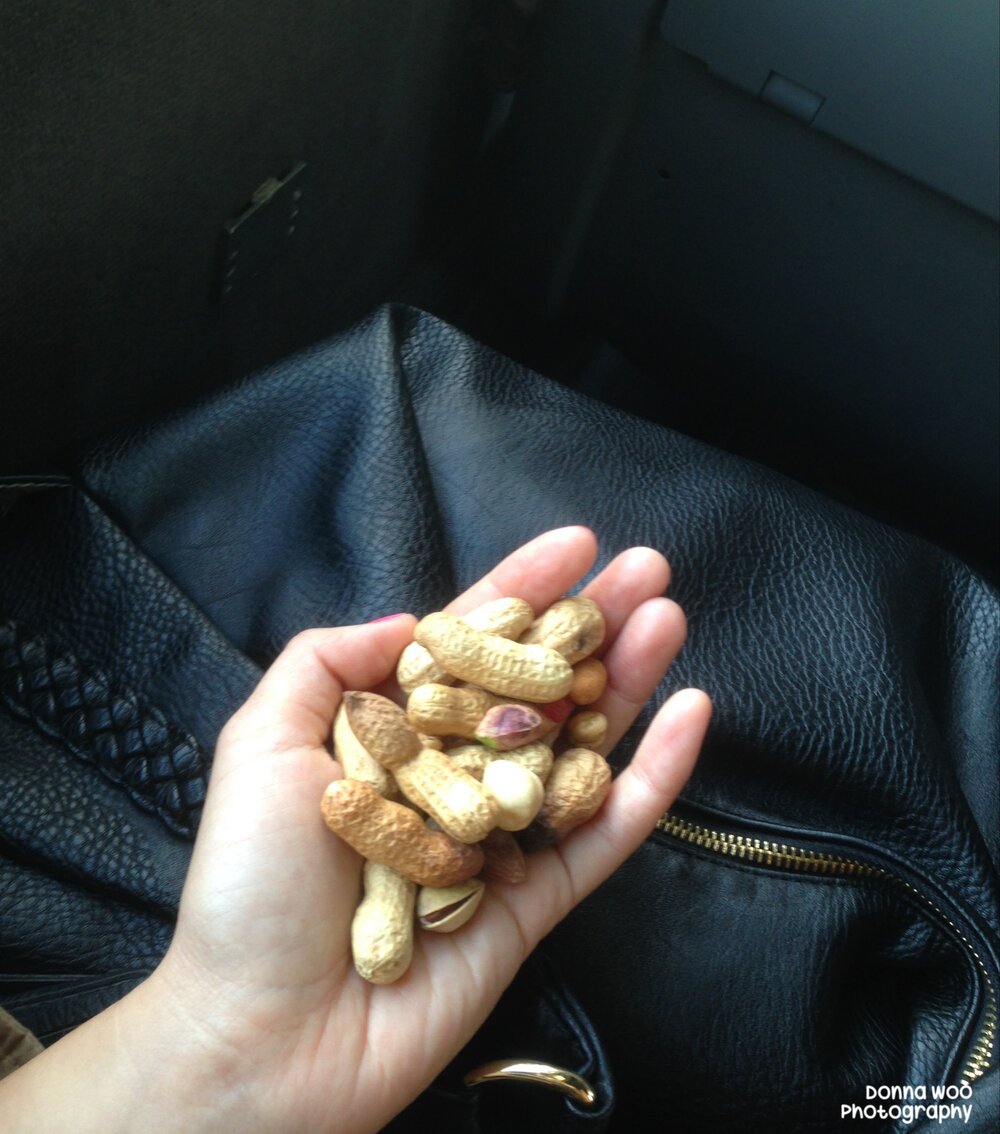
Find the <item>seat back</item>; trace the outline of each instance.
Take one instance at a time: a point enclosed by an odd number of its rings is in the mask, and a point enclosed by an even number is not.
[[[41,6],[22,0],[0,0],[0,415],[0,472],[34,471],[69,444],[145,419],[331,333],[384,298],[412,258],[430,215],[475,149],[486,106],[471,47],[476,6],[460,0],[304,0],[289,7],[250,0],[201,0],[195,5],[61,1]],[[301,164],[295,184],[269,198],[267,190]],[[234,288],[226,292],[226,271],[238,263]]]

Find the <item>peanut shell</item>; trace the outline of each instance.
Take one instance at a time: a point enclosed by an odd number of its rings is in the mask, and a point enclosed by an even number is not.
[[[535,615],[530,605],[520,598],[500,598],[486,603],[460,616],[461,620],[471,627],[516,640],[531,624]],[[456,679],[442,666],[438,664],[427,650],[417,642],[411,642],[403,651],[397,667],[397,679],[401,688],[408,694],[420,685],[430,683],[449,684]]]
[[[418,687],[409,696],[406,709],[407,717],[417,730],[435,736],[459,736],[470,740],[474,738],[476,729],[485,713],[498,702],[498,698],[479,688],[455,688],[445,685],[432,683]]]
[[[363,873],[364,896],[355,913],[351,928],[352,952],[355,968],[364,979],[374,984],[389,984],[400,978],[409,967],[412,958],[416,885],[389,866],[366,861]]]
[[[344,694],[343,707],[352,732],[376,761],[391,771],[417,755],[421,750],[420,737],[402,709],[388,698],[374,693],[350,691]]]
[[[534,822],[520,837],[522,848],[532,850],[557,842],[594,815],[603,803],[611,788],[611,770],[606,760],[598,753],[585,748],[570,748],[555,759],[546,787],[542,804]]]
[[[395,786],[389,773],[371,754],[354,734],[347,716],[345,704],[342,702],[335,717],[333,731],[333,743],[334,755],[343,769],[346,778],[368,782],[382,795],[388,797],[394,794]]]
[[[321,808],[327,826],[366,859],[389,866],[419,885],[438,886],[453,885],[477,874],[483,866],[484,858],[481,848],[461,843],[442,831],[430,831],[411,808],[384,799],[370,784],[345,779],[331,783],[324,793]]]
[[[556,651],[572,666],[595,651],[603,642],[606,630],[604,617],[598,605],[592,600],[578,596],[570,596],[553,603],[532,625],[521,637],[521,643],[542,645]]]
[[[480,842],[497,823],[497,809],[490,795],[479,781],[455,765],[443,751],[425,748],[416,757],[395,768],[395,780],[405,796],[437,821],[442,829],[460,842],[470,844]]]
[[[416,625],[414,636],[448,672],[461,679],[472,682],[497,695],[534,702],[552,702],[568,694],[573,678],[571,666],[556,651],[540,645],[526,645],[472,628],[453,615],[439,612],[427,616]]]

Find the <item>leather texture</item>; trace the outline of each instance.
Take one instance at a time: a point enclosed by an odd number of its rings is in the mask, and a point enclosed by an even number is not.
[[[0,480],[0,923],[0,1003],[44,1042],[51,1042],[131,989],[155,966],[169,942],[213,745],[219,726],[251,691],[261,672],[221,637],[190,602],[86,495],[63,479]]]
[[[549,937],[469,1048],[391,1129],[478,1131],[538,1129],[794,1134],[842,1129],[841,1106],[864,1102],[867,1085],[959,1083],[977,1045],[992,1066],[984,1021],[996,1004],[1000,817],[998,750],[998,596],[970,570],[933,547],[841,507],[778,475],[592,401],[503,359],[428,314],[388,306],[347,332],[145,431],[117,437],[86,454],[68,481],[28,495],[11,486],[0,528],[0,608],[12,670],[4,692],[0,887],[3,897],[0,1003],[47,1041],[141,980],[167,944],[201,784],[217,730],[297,629],[435,609],[521,542],[554,525],[587,522],[602,542],[598,569],[629,544],[654,545],[672,561],[672,594],[688,613],[689,641],[653,701],[686,684],[706,688],[716,705],[706,749],[677,812],[698,827],[806,849],[797,869],[660,832]],[[598,1079],[600,1107],[589,1117],[557,1097],[502,1084],[467,1090],[460,1075],[482,1059],[546,1053]],[[976,1086],[975,1120],[995,1121],[995,1103]],[[864,869],[821,868],[813,854],[865,863]],[[648,712],[614,755],[627,761]],[[97,728],[79,726],[94,697]],[[889,1120],[864,1122],[870,1131],[898,1129]]]

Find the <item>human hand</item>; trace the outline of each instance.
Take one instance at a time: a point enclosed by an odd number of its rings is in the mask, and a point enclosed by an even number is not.
[[[692,689],[674,695],[662,708],[598,814],[559,845],[527,856],[528,880],[515,887],[492,883],[474,920],[454,935],[418,933],[410,971],[396,985],[374,986],[358,977],[351,962],[350,925],[360,894],[361,859],[324,827],[318,806],[326,785],[340,774],[326,747],[342,692],[353,687],[391,692],[395,664],[416,623],[410,614],[362,626],[306,631],[291,642],[220,736],[204,812],[172,945],[153,976],[111,1011],[113,1040],[130,1061],[131,1080],[145,1082],[145,1101],[132,1112],[143,1131],[349,1132],[376,1131],[428,1085],[478,1028],[537,942],[638,847],[690,775],[711,713],[707,696]],[[609,628],[603,655],[610,679],[599,708],[609,719],[607,752],[634,721],[684,641],[686,623],[678,605],[662,596],[670,571],[662,556],[646,548],[620,554],[582,593],[598,601]],[[500,595],[519,595],[541,610],[573,587],[594,563],[597,542],[586,528],[569,528],[547,533],[516,551],[448,608],[457,614]]]

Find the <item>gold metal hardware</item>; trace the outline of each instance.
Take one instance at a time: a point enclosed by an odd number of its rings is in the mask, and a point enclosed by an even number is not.
[[[466,1073],[462,1081],[468,1086],[475,1086],[487,1082],[511,1080],[529,1082],[564,1094],[585,1106],[592,1106],[596,1098],[593,1088],[583,1077],[569,1070],[546,1063],[527,1060],[508,1059],[487,1062]]]
[[[668,812],[657,823],[657,828],[664,833],[703,849],[774,869],[817,874],[876,879],[899,886],[950,927],[978,969],[985,986],[985,1002],[982,1023],[960,1076],[962,1085],[971,1085],[991,1067],[997,1032],[998,1010],[996,990],[984,963],[973,945],[938,905],[904,879],[870,863],[772,842],[768,840],[713,830],[688,821]]]

